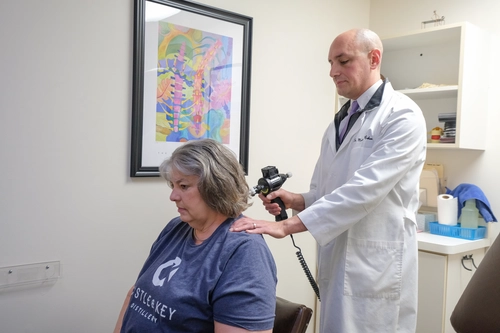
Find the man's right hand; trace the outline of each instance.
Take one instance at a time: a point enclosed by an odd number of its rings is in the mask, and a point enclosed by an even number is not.
[[[261,199],[266,210],[272,215],[276,216],[280,214],[281,210],[280,206],[276,203],[272,203],[271,201],[279,197],[283,202],[287,210],[290,208],[294,209],[298,209],[294,207],[297,195],[298,196],[303,199],[301,195],[292,193],[283,189],[279,189],[273,192],[272,192],[265,196],[260,192],[259,197]]]

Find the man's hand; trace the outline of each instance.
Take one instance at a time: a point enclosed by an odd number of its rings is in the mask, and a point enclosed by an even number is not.
[[[275,216],[279,215],[281,211],[280,206],[276,203],[271,203],[271,200],[275,199],[279,197],[287,209],[293,209],[297,211],[301,211],[305,208],[304,205],[304,200],[302,195],[290,192],[283,189],[279,189],[279,190],[272,192],[265,196],[260,192],[259,197],[261,199],[266,210],[271,214]]]
[[[283,238],[288,235],[300,232],[306,231],[307,229],[300,219],[296,216],[292,216],[292,217],[282,221],[278,222],[272,222],[260,220],[255,220],[248,217],[244,217],[235,221],[231,227],[229,231],[238,232],[244,231],[248,233],[259,234],[266,234],[271,236],[275,238]]]
[[[265,208],[270,214],[276,216],[281,213],[281,208],[278,203],[274,202],[274,203],[270,202],[278,197],[283,201],[283,203],[287,209],[290,208],[291,203],[290,198],[290,193],[280,188],[279,190],[272,192],[266,196],[260,192],[259,197],[262,201]]]
[[[267,234],[275,238],[282,238],[287,236],[284,229],[284,222],[272,222],[261,220],[255,220],[251,218],[247,217],[243,217],[243,218],[236,220],[231,227],[229,231],[237,232],[246,231],[247,233],[260,234]]]

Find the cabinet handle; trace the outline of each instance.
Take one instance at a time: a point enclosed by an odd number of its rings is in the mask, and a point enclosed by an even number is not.
[[[472,269],[467,268],[464,264],[464,260],[471,260],[472,264],[475,268],[477,271],[477,266],[476,266],[474,261],[473,256],[471,253],[470,255],[466,255],[462,257],[461,261],[464,268],[465,269],[469,271],[472,271]]]

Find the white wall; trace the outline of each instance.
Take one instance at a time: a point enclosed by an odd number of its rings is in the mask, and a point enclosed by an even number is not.
[[[0,267],[56,260],[61,261],[62,275],[55,284],[42,287],[0,291],[0,330],[7,333],[28,332],[108,332],[112,330],[126,291],[132,284],[149,250],[150,245],[166,222],[178,214],[168,199],[169,189],[159,178],[129,179],[132,70],[133,0],[0,1],[0,46],[0,76],[2,84],[0,97]],[[261,177],[260,168],[274,164],[283,172],[291,172],[295,175],[284,185],[292,191],[306,191],[318,152],[321,135],[334,113],[334,85],[328,76],[327,51],[333,36],[353,26],[366,26],[369,15],[369,0],[346,2],[325,0],[269,1],[205,0],[204,3],[254,17],[249,169],[248,181],[252,185]],[[278,295],[314,307],[315,297],[298,263],[290,239],[268,239],[279,268]],[[295,237],[311,268],[315,269],[315,242],[305,233]],[[256,217],[269,218],[257,201],[247,213]]]
[[[448,180],[448,186],[451,190],[461,183],[471,183],[480,187],[488,199],[497,218],[500,218],[500,194],[498,190],[498,171],[500,167],[500,153],[498,149],[497,128],[500,121],[500,116],[498,102],[498,93],[500,89],[500,84],[498,80],[500,68],[497,64],[497,60],[500,47],[498,36],[500,36],[500,27],[496,13],[500,13],[500,3],[496,0],[479,0],[475,1],[459,0],[442,0],[438,2],[430,0],[410,1],[371,0],[370,28],[382,36],[391,36],[421,29],[421,22],[432,19],[433,11],[436,10],[439,16],[445,16],[445,24],[467,21],[483,29],[491,37],[490,48],[490,53],[484,55],[484,61],[489,62],[489,71],[484,74],[484,82],[483,87],[488,103],[488,119],[484,121],[484,128],[487,133],[487,146],[485,151],[428,150],[428,163],[442,163]],[[491,230],[498,234],[499,227],[496,223],[491,225]],[[474,110],[465,110],[462,112],[474,112]]]

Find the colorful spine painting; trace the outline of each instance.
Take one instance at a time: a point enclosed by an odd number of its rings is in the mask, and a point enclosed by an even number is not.
[[[223,143],[229,144],[231,105],[232,68],[232,38],[164,22],[159,22],[158,37],[157,101],[156,106],[156,141],[180,142],[205,138],[211,138]]]

